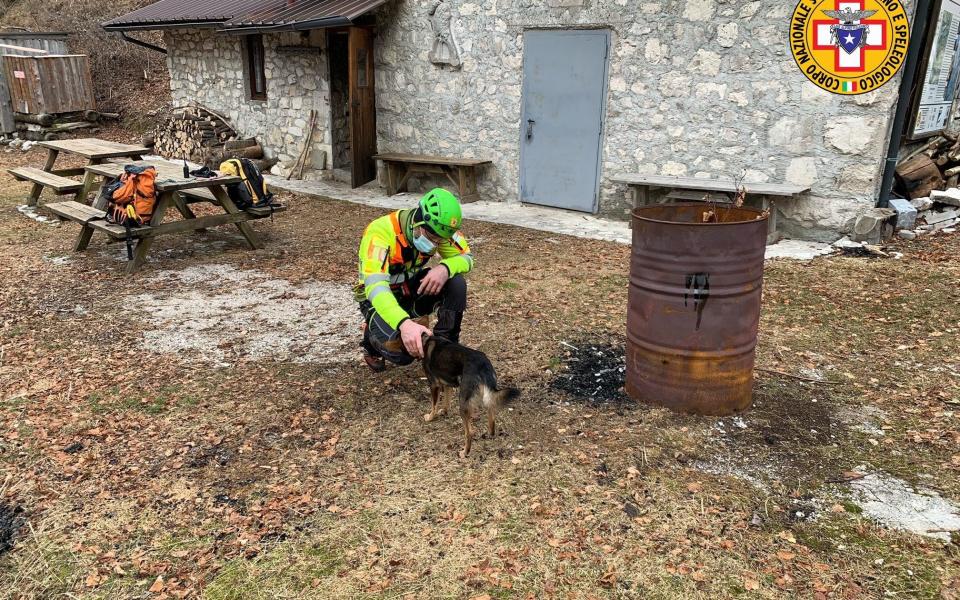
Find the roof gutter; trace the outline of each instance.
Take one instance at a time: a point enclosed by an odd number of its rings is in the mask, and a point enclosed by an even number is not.
[[[120,34],[123,39],[128,42],[141,47],[158,52],[165,55],[168,53],[166,49],[155,45],[129,36],[125,31],[121,31]]]
[[[318,19],[279,24],[267,24],[259,25],[255,24],[245,25],[240,25],[224,28],[221,33],[237,35],[252,33],[261,33],[291,31],[300,31],[314,29],[318,29],[349,26],[353,24],[352,20],[348,18],[340,16]]]
[[[907,112],[910,106],[918,74],[917,69],[920,54],[924,45],[924,35],[917,37],[917,32],[925,35],[931,6],[931,0],[918,0],[914,16],[915,17],[907,57],[902,69],[902,77],[898,94],[898,102],[891,130],[885,161],[880,190],[876,204],[878,208],[888,208],[902,139],[906,123]]]

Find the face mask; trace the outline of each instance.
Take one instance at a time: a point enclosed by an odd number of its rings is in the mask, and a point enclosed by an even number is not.
[[[423,235],[415,236],[413,240],[413,244],[421,253],[428,254],[432,254],[436,250],[437,246],[430,239]]]

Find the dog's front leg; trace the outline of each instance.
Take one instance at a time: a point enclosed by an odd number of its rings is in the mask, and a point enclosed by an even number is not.
[[[438,405],[440,401],[440,397],[444,390],[443,386],[438,383],[431,386],[431,411],[423,416],[424,420],[427,422],[432,422],[438,415]]]

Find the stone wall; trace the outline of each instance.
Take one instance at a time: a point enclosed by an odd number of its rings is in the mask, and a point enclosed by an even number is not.
[[[232,124],[246,136],[255,136],[261,141],[268,156],[278,158],[282,164],[292,165],[300,153],[307,132],[310,109],[318,110],[318,125],[315,133],[311,159],[314,165],[320,166],[324,151],[329,158],[330,140],[329,76],[325,53],[319,48],[306,49],[296,48],[305,42],[299,34],[264,35],[267,101],[249,100],[242,40],[240,36],[217,34],[210,29],[168,31],[163,38],[167,49],[173,102],[175,106],[198,102],[230,117]]]
[[[461,49],[462,69],[436,66],[427,60],[432,40],[426,4],[396,0],[378,10],[377,65],[379,150],[492,157],[495,164],[481,180],[481,192],[489,199],[518,200],[523,33],[527,28],[602,27],[612,30],[609,89],[602,161],[600,213],[625,219],[627,203],[624,187],[609,182],[612,173],[629,172],[728,178],[746,170],[746,182],[790,182],[812,186],[812,193],[804,200],[780,202],[784,227],[803,237],[818,238],[849,227],[855,214],[874,205],[899,78],[871,94],[847,98],[824,92],[806,80],[791,58],[786,35],[795,0],[665,0],[658,2],[635,0],[449,0],[454,11],[453,30]]]
[[[519,197],[519,150],[524,30],[532,28],[600,27],[611,30],[609,80],[601,171],[600,214],[627,218],[627,189],[610,181],[612,175],[623,172],[729,178],[746,171],[745,183],[770,181],[810,185],[813,191],[801,201],[780,201],[783,228],[798,237],[823,238],[848,228],[856,215],[875,203],[899,78],[864,96],[844,97],[823,92],[804,78],[789,53],[787,35],[794,0],[661,0],[451,0],[454,32],[461,50],[462,68],[439,67],[428,60],[432,39],[426,4],[409,0],[393,0],[377,10],[376,67],[378,150],[493,158],[494,163],[479,180],[484,198],[514,203]],[[260,137],[270,154],[289,164],[298,155],[310,107],[321,113],[314,158],[332,149],[328,53],[307,54],[280,52],[277,46],[299,43],[299,34],[265,35],[268,101],[248,101],[240,38],[195,30],[166,33],[173,95],[177,104],[197,100],[230,116],[242,132]]]

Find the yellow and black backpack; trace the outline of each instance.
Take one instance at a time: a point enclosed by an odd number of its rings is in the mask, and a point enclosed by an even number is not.
[[[268,191],[265,181],[256,166],[248,158],[236,158],[227,160],[220,164],[219,171],[225,175],[238,176],[242,179],[241,183],[234,184],[227,186],[228,195],[240,210],[251,208],[269,207],[274,195]]]

